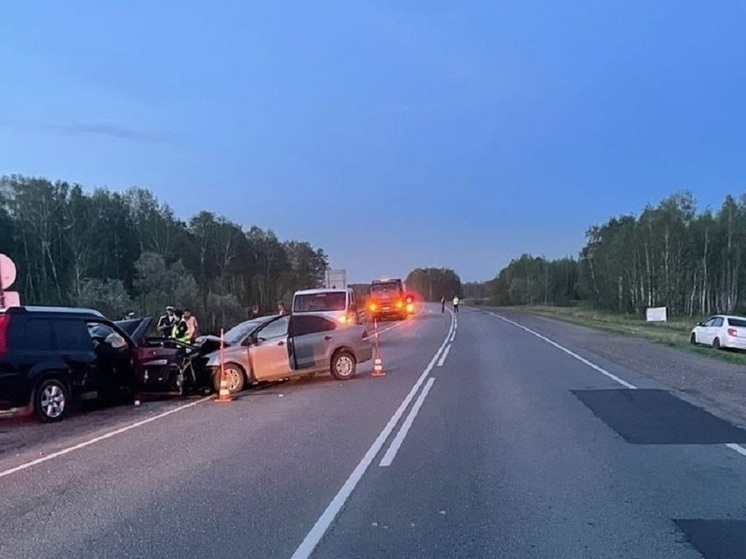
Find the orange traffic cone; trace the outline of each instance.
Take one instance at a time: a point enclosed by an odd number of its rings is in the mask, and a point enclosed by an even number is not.
[[[229,402],[232,401],[232,397],[228,388],[227,378],[225,374],[224,361],[224,355],[223,351],[224,345],[224,340],[223,338],[224,334],[223,329],[221,329],[220,344],[220,381],[219,394],[215,401],[221,403]]]
[[[380,350],[379,344],[378,333],[377,321],[374,321],[375,352],[374,369],[371,375],[377,377],[387,375],[383,367]]]

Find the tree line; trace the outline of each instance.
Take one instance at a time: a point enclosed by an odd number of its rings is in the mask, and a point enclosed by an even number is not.
[[[601,225],[590,226],[586,233],[586,243],[577,257],[553,260],[527,255],[514,260],[490,282],[494,302],[504,305],[546,304],[564,304],[574,301],[585,301],[598,308],[617,312],[640,314],[649,306],[666,306],[670,314],[687,316],[742,312],[746,309],[746,285],[744,271],[746,260],[746,194],[739,199],[727,195],[719,209],[698,211],[692,193],[682,192],[668,197],[655,206],[648,206],[638,215],[625,215],[613,217]]]
[[[453,270],[448,268],[416,268],[409,273],[405,281],[406,288],[418,294],[424,301],[439,301],[442,296],[448,299],[462,295],[462,285],[461,280],[457,273]]]
[[[95,308],[114,319],[131,310],[141,314],[158,314],[169,304],[191,309],[199,317],[202,330],[213,331],[223,326],[229,327],[247,317],[247,309],[256,303],[263,312],[274,312],[278,300],[288,300],[296,289],[317,287],[322,284],[328,260],[324,251],[304,241],[279,239],[273,231],[253,226],[246,231],[238,224],[204,210],[187,221],[180,220],[168,205],[159,201],[150,191],[138,187],[119,193],[101,187],[88,193],[79,184],[13,175],[0,178],[0,251],[12,257],[18,266],[18,280],[12,289],[20,291],[23,304],[75,305]]]

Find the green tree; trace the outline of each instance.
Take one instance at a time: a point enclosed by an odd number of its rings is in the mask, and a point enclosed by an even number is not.
[[[445,297],[449,299],[455,296],[462,296],[461,280],[457,273],[453,270],[448,268],[417,268],[409,273],[405,281],[407,289],[416,292],[426,301],[439,301],[441,297]]]
[[[251,227],[246,232],[241,226],[205,210],[186,221],[177,218],[171,208],[144,188],[133,188],[123,193],[98,188],[88,194],[81,185],[13,174],[0,179],[0,250],[13,257],[19,268],[19,279],[16,284],[24,302],[34,304],[86,304],[117,317],[128,310],[159,315],[166,303],[190,307],[198,316],[203,330],[216,331],[246,317],[249,304],[260,304],[265,310],[273,308],[278,299],[290,296],[296,289],[318,285],[328,265],[324,251],[302,240],[282,241],[270,230]]]

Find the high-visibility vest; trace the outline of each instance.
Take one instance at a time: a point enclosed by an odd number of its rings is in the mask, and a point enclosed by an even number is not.
[[[458,305],[459,303],[459,299],[458,297],[454,297],[453,302],[454,305]]]
[[[174,325],[172,329],[172,338],[182,342],[188,343],[190,339],[189,331],[187,323],[184,319],[179,319]]]

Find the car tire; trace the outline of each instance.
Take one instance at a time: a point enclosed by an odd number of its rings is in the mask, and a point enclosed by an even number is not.
[[[233,363],[229,363],[224,366],[225,373],[227,378],[228,387],[230,394],[235,394],[243,391],[246,383],[246,376],[244,370],[238,365]],[[213,375],[213,387],[216,393],[219,393],[220,389],[220,369],[218,368]]]
[[[357,363],[354,355],[350,352],[346,350],[339,350],[332,358],[330,368],[330,372],[335,379],[343,381],[351,379],[355,375]]]
[[[721,349],[721,346],[719,338],[716,337],[713,341],[712,343],[712,347],[717,350]]]
[[[695,345],[697,345],[696,333],[692,333],[690,337],[690,344]]]
[[[67,386],[64,382],[57,378],[52,377],[41,380],[34,391],[33,402],[33,409],[35,414],[42,422],[51,423],[60,421],[66,417],[68,413],[70,405],[70,392]]]

